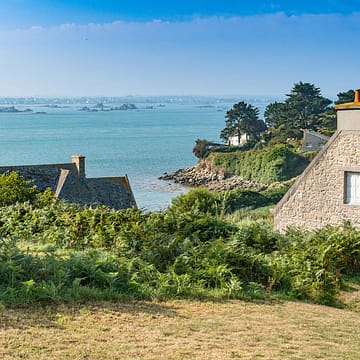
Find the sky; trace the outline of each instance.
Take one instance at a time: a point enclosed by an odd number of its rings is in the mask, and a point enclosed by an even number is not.
[[[263,96],[285,96],[298,81],[309,82],[320,88],[324,96],[335,98],[337,93],[360,87],[360,76],[357,70],[360,51],[358,40],[360,33],[360,0],[269,0],[184,0],[178,1],[166,0],[79,0],[0,0],[0,97],[44,96],[53,97],[150,95]]]

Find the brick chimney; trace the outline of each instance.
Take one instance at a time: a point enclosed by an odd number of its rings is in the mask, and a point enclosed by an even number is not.
[[[360,89],[356,89],[355,94],[354,101],[349,103],[339,104],[334,107],[337,112],[337,130],[360,130]]]
[[[76,166],[79,178],[84,178],[86,177],[85,170],[85,156],[78,154],[76,155],[72,155],[72,164],[73,162]]]

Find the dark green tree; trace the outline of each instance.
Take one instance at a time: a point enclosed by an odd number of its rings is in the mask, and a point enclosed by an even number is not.
[[[321,117],[320,121],[320,125],[318,130],[322,133],[328,136],[331,136],[336,130],[336,112],[333,108],[329,108]],[[336,105],[351,102],[353,102],[355,94],[354,90],[349,90],[345,92],[341,92],[337,94],[338,99],[335,102]]]
[[[242,134],[248,134],[252,140],[258,141],[261,133],[266,130],[266,124],[261,120],[259,120],[259,112],[258,108],[254,107],[250,104],[243,101],[241,101],[235,104],[234,104],[232,109],[228,110],[225,117],[225,121],[226,127],[222,130],[220,135],[221,139],[227,142],[230,136],[237,136],[240,144],[240,138]]]
[[[286,114],[286,104],[282,102],[273,102],[275,103],[270,103],[266,108],[264,115],[265,121],[267,126],[271,128],[277,128],[285,124],[288,120],[288,118]]]
[[[276,102],[268,105],[265,111],[265,121],[269,126],[280,129],[284,137],[290,137],[301,138],[302,134],[301,129],[307,129],[316,130],[323,125],[322,120],[327,112],[332,101],[322,96],[319,88],[318,88],[313,84],[300,82],[295,84],[290,93],[286,95],[287,99],[282,103]]]
[[[340,104],[344,103],[353,102],[354,100],[355,93],[354,90],[349,90],[345,92],[341,92],[337,94],[338,100],[335,101],[335,104]]]
[[[322,96],[321,95],[320,89],[315,87],[314,84],[298,82],[300,83],[295,84],[290,94],[287,94],[288,98],[285,103],[293,122],[295,128],[312,129],[316,130],[319,124],[319,120],[321,116],[329,107],[332,101]]]
[[[219,145],[217,144],[204,139],[197,139],[194,147],[192,151],[197,158],[202,159],[207,157],[213,147]]]

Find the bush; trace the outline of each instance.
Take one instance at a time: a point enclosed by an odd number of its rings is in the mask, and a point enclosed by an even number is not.
[[[343,276],[347,274],[354,275],[360,273],[360,232],[347,223],[342,226],[336,227],[328,227],[312,232],[306,232],[296,229],[289,229],[277,246],[279,250],[274,253],[271,257],[271,265],[273,269],[274,283],[281,287],[286,287],[294,297],[311,299],[323,303],[333,303],[341,286]]]
[[[278,203],[287,191],[289,188],[289,184],[279,184],[276,186],[272,186],[272,187],[260,192],[251,190],[239,189],[223,192],[218,193],[218,200],[219,204],[222,203],[222,208],[226,210],[222,212],[224,213],[230,214],[240,209],[248,208],[249,209],[254,209],[269,206]]]
[[[174,213],[183,214],[187,212],[199,212],[205,214],[217,215],[220,212],[218,199],[216,193],[210,192],[208,190],[199,188],[201,189],[194,189],[190,190],[187,194],[183,194],[178,196],[172,200],[172,203],[168,210],[169,213]]]
[[[46,301],[101,299],[115,299],[123,297],[141,298],[203,297],[207,291],[216,291],[219,297],[263,297],[272,292],[280,292],[291,298],[309,299],[317,302],[330,304],[335,302],[344,276],[360,274],[360,232],[348,224],[338,227],[329,227],[312,232],[290,229],[283,235],[273,232],[270,221],[258,217],[234,224],[234,216],[223,216],[224,206],[243,207],[243,214],[249,213],[247,205],[262,205],[276,199],[285,191],[287,187],[275,186],[261,193],[235,191],[224,194],[197,190],[176,199],[167,211],[145,213],[140,210],[132,209],[115,211],[104,207],[91,208],[62,202],[42,207],[26,202],[0,208],[0,301],[13,304]]]
[[[205,189],[196,189],[190,190],[187,194],[183,194],[173,199],[172,204],[167,211],[168,214],[178,214],[178,216],[188,213],[206,214],[214,216],[219,216],[232,213],[237,210],[245,208],[253,209],[276,204],[284,195],[290,186],[289,184],[278,184],[261,192],[251,190],[237,189],[226,191],[211,192]]]
[[[34,202],[38,193],[37,187],[34,185],[32,181],[27,181],[16,172],[7,172],[0,175],[0,206],[6,206],[14,204],[18,202],[25,202],[27,201]]]
[[[215,166],[224,167],[229,174],[239,175],[246,179],[260,182],[268,184],[276,182],[288,180],[300,174],[310,162],[302,155],[297,153],[292,146],[284,144],[276,144],[275,146],[257,150],[255,149],[248,151],[240,151],[229,153],[213,153],[208,157],[208,161],[212,161]]]
[[[262,194],[262,193],[250,190],[239,189],[230,191],[226,194],[225,201],[225,205],[226,213],[231,213],[238,209],[245,208],[252,208],[252,209],[268,205],[266,198]]]
[[[197,138],[196,143],[192,151],[197,158],[202,159],[206,158],[209,154],[212,149],[218,146],[216,143],[208,141],[204,139],[198,139]]]

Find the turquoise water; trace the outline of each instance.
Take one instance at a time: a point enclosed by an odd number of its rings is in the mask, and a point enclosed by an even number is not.
[[[79,105],[58,109],[45,109],[38,106],[26,106],[36,111],[46,111],[46,114],[26,113],[0,113],[0,165],[7,165],[59,163],[70,162],[72,154],[82,154],[86,156],[86,173],[88,177],[116,176],[128,174],[138,206],[150,210],[156,210],[169,204],[172,198],[186,190],[180,186],[156,179],[164,173],[193,165],[198,161],[191,152],[197,138],[219,141],[219,134],[224,126],[224,117],[227,109],[231,108],[232,103],[209,106],[168,104],[163,107],[155,106],[151,109],[103,112],[86,112],[78,111]],[[141,105],[136,104],[140,109]]]

